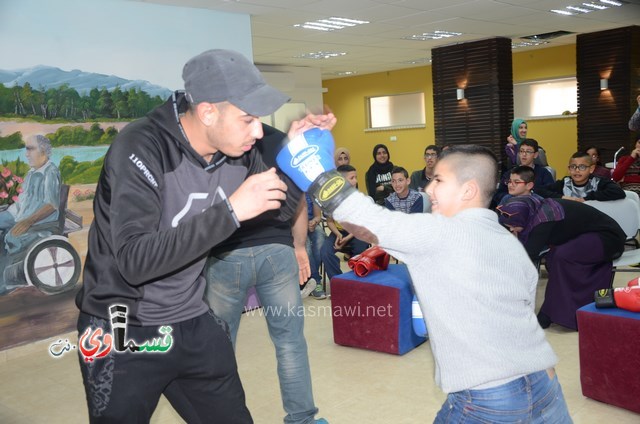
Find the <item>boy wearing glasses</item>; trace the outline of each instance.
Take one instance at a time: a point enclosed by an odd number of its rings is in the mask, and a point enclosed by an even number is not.
[[[595,166],[590,155],[584,152],[578,151],[571,156],[568,168],[570,175],[549,185],[535,191],[544,198],[559,198],[582,202],[589,200],[608,201],[622,199],[625,197],[625,193],[619,185],[610,179],[592,176]]]
[[[432,179],[434,175],[434,171],[438,158],[440,152],[440,148],[434,145],[430,145],[425,148],[424,154],[425,166],[422,170],[417,170],[411,173],[409,188],[420,192],[424,192],[426,187]]]
[[[533,175],[531,191],[535,192],[537,188],[547,186],[554,183],[552,175],[545,167],[535,164],[535,160],[539,154],[539,146],[537,140],[527,138],[522,141],[519,148],[518,154],[520,166],[524,166],[532,169]],[[493,206],[502,203],[504,198],[507,194],[516,195],[512,193],[512,188],[507,185],[511,177],[512,168],[503,174],[501,180],[504,183],[499,186],[495,195]],[[517,183],[514,185],[523,185]]]
[[[504,183],[508,189],[508,194],[503,197],[499,205],[503,205],[509,198],[516,196],[532,196],[542,200],[542,197],[533,192],[535,175],[532,167],[520,165],[511,169],[509,179]]]

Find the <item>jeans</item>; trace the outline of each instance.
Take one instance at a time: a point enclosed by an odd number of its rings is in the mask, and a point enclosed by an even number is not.
[[[207,283],[206,298],[212,310],[229,324],[232,341],[235,345],[241,315],[243,311],[248,288],[254,285],[263,308],[270,336],[276,350],[277,368],[283,405],[286,414],[284,423],[313,423],[315,414],[319,411],[314,405],[306,340],[304,336],[304,310],[299,290],[298,269],[293,247],[279,244],[270,244],[260,246],[236,249],[232,251],[210,256],[205,269]]]
[[[322,246],[321,251],[321,257],[329,280],[334,276],[342,273],[340,266],[340,260],[336,255],[337,251],[333,248],[337,237],[332,233],[327,237]],[[369,247],[368,244],[353,237],[346,245],[345,248],[354,256],[361,253]],[[343,236],[349,233],[343,232]]]
[[[307,254],[308,254],[311,271],[311,278],[314,278],[319,283],[321,280],[319,269],[321,262],[321,249],[323,244],[326,239],[326,235],[321,225],[317,225],[313,232],[308,232],[307,237],[306,246]]]
[[[449,394],[445,402],[436,417],[434,423],[439,424],[466,423],[509,423],[513,422],[524,423],[555,423],[559,424],[572,423],[562,391],[556,375],[551,379],[546,371],[539,371],[496,387],[480,390],[466,390]]]

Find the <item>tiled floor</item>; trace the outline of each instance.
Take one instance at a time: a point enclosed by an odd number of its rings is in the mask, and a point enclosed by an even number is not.
[[[309,298],[304,301],[307,309],[306,334],[309,347],[316,403],[320,409],[319,417],[325,417],[333,424],[410,424],[431,422],[445,395],[435,386],[433,378],[433,362],[428,342],[403,356],[378,353],[335,345],[333,341],[331,319],[328,312],[330,300],[317,300]],[[0,352],[0,423],[61,423],[70,424],[87,422],[85,399],[76,356],[70,353],[53,360],[48,353],[49,344],[60,338],[77,342],[76,335],[71,333],[31,345]],[[249,407],[257,424],[282,424],[283,413],[277,382],[275,357],[263,318],[256,312],[243,316],[238,341],[237,357]],[[573,420],[579,424],[625,424],[640,423],[640,415],[583,397],[580,390],[577,334],[553,325],[546,333],[560,359],[557,370]],[[153,417],[152,423],[178,423],[182,422],[166,401],[162,400]],[[638,274],[617,274],[616,287],[621,285]],[[544,279],[539,287],[539,298],[544,288]]]

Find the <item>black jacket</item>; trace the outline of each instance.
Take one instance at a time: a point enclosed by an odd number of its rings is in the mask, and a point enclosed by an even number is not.
[[[135,325],[159,325],[180,322],[200,315],[209,309],[203,300],[205,282],[202,272],[209,249],[226,240],[240,225],[225,199],[239,187],[248,175],[264,171],[266,167],[254,148],[239,158],[229,158],[218,152],[209,164],[192,149],[178,126],[178,113],[186,110],[187,104],[183,93],[175,93],[167,102],[150,112],[146,117],[131,123],[123,129],[107,152],[97,187],[94,203],[94,220],[90,228],[83,286],[77,296],[76,303],[82,312],[107,319],[109,306],[116,303],[128,305],[129,323]],[[295,204],[277,211],[276,219],[289,220]]]

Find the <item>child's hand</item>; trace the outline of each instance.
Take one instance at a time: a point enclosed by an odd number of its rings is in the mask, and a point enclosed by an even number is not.
[[[563,196],[562,199],[574,201],[580,202],[584,202],[585,201],[584,198],[575,197],[569,196]]]
[[[515,139],[512,135],[509,135],[507,138],[508,143],[513,145],[517,145],[517,141]]]

